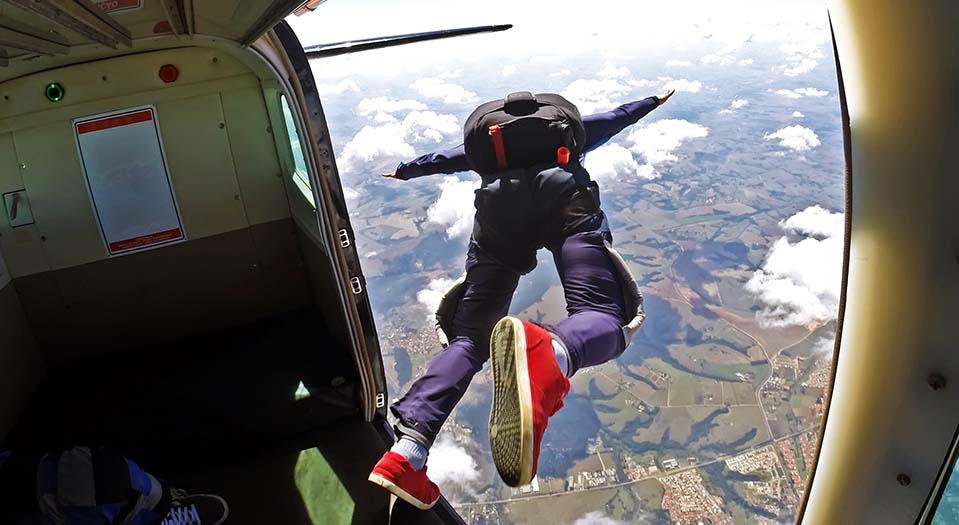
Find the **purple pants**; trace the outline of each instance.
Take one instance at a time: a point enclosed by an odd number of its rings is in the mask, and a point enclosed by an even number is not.
[[[472,241],[466,259],[466,289],[453,317],[452,339],[448,347],[434,358],[425,373],[416,380],[409,391],[390,408],[398,420],[396,425],[399,432],[417,440],[425,446],[431,445],[447,418],[466,391],[474,375],[481,370],[490,355],[489,344],[492,328],[507,313],[521,273],[499,262]],[[563,240],[545,247],[551,251],[563,286],[569,317],[555,325],[545,327],[563,342],[569,351],[571,374],[581,368],[601,364],[617,357],[626,349],[622,328],[625,316],[622,290],[604,243],[613,241],[604,215],[600,212],[587,230],[566,236]]]

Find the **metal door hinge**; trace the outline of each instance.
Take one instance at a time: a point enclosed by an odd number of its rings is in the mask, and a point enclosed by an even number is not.
[[[350,281],[354,295],[360,295],[363,291],[362,285],[359,277],[351,277]]]
[[[376,408],[381,408],[385,407],[385,394],[383,393],[378,393],[376,397]]]
[[[345,248],[350,246],[351,243],[347,229],[340,229],[338,233],[341,247]]]

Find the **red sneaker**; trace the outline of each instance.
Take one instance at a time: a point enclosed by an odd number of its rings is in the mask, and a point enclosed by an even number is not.
[[[552,346],[552,337],[546,330],[532,323],[524,322],[512,317],[504,317],[494,327],[490,343],[493,379],[493,400],[489,423],[491,452],[499,474],[506,484],[514,487],[530,483],[536,474],[541,441],[547,427],[548,419],[563,406],[563,399],[570,389],[569,382],[557,364]]]
[[[417,508],[423,510],[431,509],[439,499],[440,491],[436,484],[429,480],[426,473],[426,467],[419,471],[415,470],[403,456],[388,450],[375,466],[367,479],[371,482],[379,485],[396,496]]]

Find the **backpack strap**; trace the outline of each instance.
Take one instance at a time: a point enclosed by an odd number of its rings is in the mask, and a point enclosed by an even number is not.
[[[505,170],[507,166],[505,147],[502,135],[502,130],[501,125],[497,124],[489,127],[489,134],[492,139],[496,159],[499,171]]]

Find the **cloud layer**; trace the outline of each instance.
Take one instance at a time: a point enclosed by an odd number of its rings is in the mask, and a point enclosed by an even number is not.
[[[799,125],[794,125],[780,129],[775,132],[764,135],[764,139],[769,140],[779,139],[779,145],[797,152],[804,152],[821,145],[819,138],[813,130]]]
[[[756,315],[764,326],[806,325],[835,318],[837,312],[841,281],[844,223],[844,214],[830,212],[818,206],[812,206],[779,223],[783,230],[797,238],[793,243],[786,235],[775,242],[761,267],[745,285],[745,289],[759,300],[765,307]]]
[[[340,170],[344,175],[362,174],[381,168],[386,164],[409,160],[415,156],[416,152],[414,145],[432,147],[440,144],[461,133],[461,129],[457,119],[453,115],[436,113],[432,111],[412,111],[401,120],[386,112],[378,112],[375,120],[380,124],[365,126],[345,145],[337,162]],[[390,105],[397,106],[411,101],[394,101],[384,98],[378,102],[369,102],[357,111],[374,111],[377,107],[389,109]]]
[[[473,492],[481,478],[481,473],[477,462],[461,444],[448,434],[441,434],[430,449],[429,454],[429,477],[444,490],[454,486],[468,492]]]
[[[338,82],[329,84],[319,84],[315,87],[320,96],[340,95],[348,91],[351,92],[359,92],[360,88],[356,82],[350,79],[344,79]]]
[[[431,280],[425,288],[416,293],[417,302],[426,307],[427,311],[429,312],[428,317],[431,321],[441,301],[443,296],[452,286],[456,279],[438,278]]]
[[[607,111],[621,104],[624,97],[633,90],[631,86],[617,79],[605,78],[601,79],[577,79],[562,90],[561,94],[575,104],[583,115],[594,113],[598,111]]]
[[[610,144],[601,147],[587,154],[585,160],[584,165],[593,180],[602,183],[615,180],[624,180],[634,175],[644,179],[652,179],[659,175],[649,164],[641,165],[637,163],[629,149],[617,144]]]
[[[688,141],[693,139],[706,137],[709,129],[699,124],[692,123],[681,119],[666,119],[657,121],[647,126],[635,129],[629,134],[628,138],[633,144],[629,150],[644,157],[646,167],[640,168],[643,174],[649,173],[643,178],[656,178],[660,176],[659,167],[678,160],[675,151]]]
[[[455,176],[446,176],[440,186],[440,194],[435,203],[430,206],[427,212],[428,221],[445,227],[448,238],[467,237],[472,230],[474,210],[473,204],[476,190],[480,185],[479,181],[467,180],[461,180]]]
[[[623,522],[609,518],[599,511],[592,511],[573,522],[573,525],[623,525]]]
[[[408,99],[396,99],[388,97],[380,96],[379,97],[365,98],[361,100],[357,106],[357,113],[362,116],[369,116],[384,113],[391,114],[406,111],[422,111],[427,109],[426,105],[419,101]]]
[[[422,97],[441,100],[446,104],[465,104],[477,102],[478,98],[476,94],[467,90],[458,84],[450,83],[440,78],[428,77],[418,79],[410,85],[410,88],[415,89]]]
[[[772,92],[790,99],[797,99],[805,96],[814,97],[822,97],[828,95],[829,92],[810,87],[804,87],[806,88],[788,89],[779,89]]]

